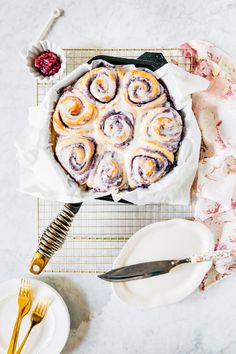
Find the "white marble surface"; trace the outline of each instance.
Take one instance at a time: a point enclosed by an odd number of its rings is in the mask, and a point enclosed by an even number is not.
[[[35,84],[24,68],[24,64],[19,54],[19,50],[34,38],[49,15],[50,9],[58,5],[65,9],[65,16],[59,20],[48,37],[63,47],[145,47],[177,46],[188,39],[198,38],[210,40],[236,57],[235,33],[236,29],[236,0],[230,0],[187,0],[157,0],[142,1],[138,0],[51,0],[34,1],[30,0],[1,0],[0,12],[1,16],[0,27],[0,108],[1,115],[0,192],[0,223],[1,227],[0,240],[0,281],[27,274],[27,266],[36,243],[36,201],[31,197],[16,192],[18,170],[15,154],[14,141],[26,122],[27,107],[35,103]],[[71,314],[72,324],[71,336],[63,353],[144,354],[178,354],[224,354],[236,353],[236,316],[235,307],[236,277],[226,280],[204,293],[197,292],[181,303],[164,308],[146,311],[139,311],[128,308],[110,297],[110,286],[92,276],[74,276],[62,275],[49,275],[40,277],[54,286],[61,293],[68,305]]]

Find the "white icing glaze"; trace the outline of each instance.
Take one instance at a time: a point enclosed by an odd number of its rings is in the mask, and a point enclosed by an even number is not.
[[[104,151],[100,153],[94,168],[89,177],[87,184],[89,187],[93,187],[97,191],[101,192],[105,192],[109,190],[113,190],[117,188],[120,188],[126,184],[126,174],[124,169],[123,162],[120,155],[113,151],[113,152],[108,151]]]
[[[27,126],[17,142],[17,156],[20,166],[21,176],[20,174],[19,191],[45,199],[51,199],[63,202],[75,203],[84,201],[106,195],[109,193],[95,192],[79,188],[76,182],[70,178],[56,161],[51,149],[49,125],[51,121],[51,115],[58,100],[58,93],[62,88],[72,84],[80,77],[91,69],[100,66],[103,61],[97,60],[90,65],[85,63],[81,65],[59,82],[54,85],[47,93],[41,105],[36,107],[30,107]],[[124,191],[112,193],[112,197],[116,201],[122,198],[139,205],[154,203],[162,203],[187,204],[189,201],[190,190],[198,164],[200,144],[200,132],[191,108],[191,93],[206,89],[208,85],[208,81],[198,76],[187,73],[179,67],[172,64],[166,64],[154,73],[164,81],[175,103],[176,109],[182,109],[185,115],[185,134],[178,151],[178,158],[176,167],[157,183],[154,183],[147,188],[138,188],[132,191]],[[132,113],[136,111],[135,106],[129,108]],[[108,105],[113,105],[116,100],[112,100]],[[129,69],[135,69],[134,65],[129,65]],[[135,129],[139,130],[139,123],[137,123]],[[127,111],[127,103],[125,102],[124,106]],[[100,146],[97,151],[100,152]]]
[[[147,130],[144,122],[150,119],[148,115],[160,107],[164,110],[165,120],[169,116],[173,120],[173,110],[168,108],[171,103],[166,101],[167,97],[163,86],[158,80],[156,74],[146,69],[137,69],[133,70],[128,66],[118,66],[113,68],[104,66],[91,70],[76,81],[72,90],[70,85],[67,92],[65,91],[57,106],[53,119],[56,132],[63,134],[74,134],[80,136],[92,138],[97,146],[97,163],[93,165],[90,171],[88,186],[97,191],[120,190],[126,188],[146,187],[157,181],[165,175],[174,161],[174,157],[169,151],[176,151],[181,137],[182,127],[181,117],[175,112],[180,122],[178,128],[181,133],[176,135],[176,126],[169,124],[167,131],[175,130],[170,138],[175,142],[176,149],[172,149],[171,144],[153,143],[152,136],[145,136],[143,130]],[[114,174],[118,171],[111,172],[115,165],[119,172],[117,178],[122,181],[121,175],[129,174],[128,183],[119,183],[114,180],[112,184],[105,178],[106,172]],[[82,121],[83,130],[74,130],[74,120],[82,114]],[[63,165],[69,174],[79,182],[75,172],[71,173],[72,169]],[[92,118],[83,115],[84,111],[94,112]],[[113,153],[112,161],[113,167],[111,165],[111,158],[108,162],[108,151]],[[73,97],[81,100],[76,104]],[[147,137],[152,143],[146,144]],[[61,124],[67,127],[58,128]],[[64,102],[64,97],[70,99]],[[85,100],[80,99],[85,95]],[[67,158],[68,162],[72,159]]]
[[[182,119],[180,115],[177,111],[170,107],[160,107],[148,112],[145,117],[142,121],[141,132],[142,130],[142,135],[146,142],[152,146],[155,141],[166,147],[171,151],[175,152],[178,148],[179,143],[183,128],[183,124]]]

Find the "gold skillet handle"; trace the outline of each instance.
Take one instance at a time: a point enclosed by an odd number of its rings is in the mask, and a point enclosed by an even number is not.
[[[40,274],[45,267],[49,261],[49,258],[43,255],[37,251],[36,251],[31,261],[30,268],[29,266],[29,270],[32,274],[36,275]]]
[[[51,223],[44,232],[40,239],[38,249],[33,257],[30,265],[29,270],[32,274],[37,275],[41,273],[55,252],[61,248],[67,236],[72,223],[75,216],[81,207],[82,203],[78,203],[76,204],[65,204],[62,211],[60,213]]]

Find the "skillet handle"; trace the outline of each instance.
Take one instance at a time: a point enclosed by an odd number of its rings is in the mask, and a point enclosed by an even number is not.
[[[167,61],[162,53],[152,52],[144,52],[140,57],[136,59],[128,58],[116,57],[104,55],[99,55],[92,58],[88,61],[89,65],[92,61],[97,60],[104,60],[111,64],[116,65],[124,65],[133,64],[137,67],[144,67],[150,69],[151,71],[155,71],[167,63]]]
[[[65,204],[62,210],[54,220],[50,224],[46,229],[40,239],[38,249],[34,255],[32,259],[31,263],[29,267],[30,272],[36,275],[40,274],[47,264],[52,256],[57,251],[61,248],[68,234],[70,228],[75,216],[79,210],[83,203],[78,203],[76,204]]]
[[[162,53],[158,52],[146,52],[139,56],[137,60],[143,60],[152,62],[152,66],[153,65],[156,67],[156,71],[158,69],[167,63],[167,61]]]

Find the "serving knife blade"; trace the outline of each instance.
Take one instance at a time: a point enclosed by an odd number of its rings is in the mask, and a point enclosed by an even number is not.
[[[97,276],[105,281],[114,282],[124,282],[141,279],[147,278],[151,277],[165,274],[169,272],[173,268],[181,264],[186,263],[190,263],[192,258],[184,258],[186,259],[174,260],[170,260],[156,261],[140,263],[115,269]]]
[[[160,275],[168,273],[171,269],[181,264],[186,263],[197,263],[213,261],[218,261],[224,259],[231,259],[232,257],[236,257],[236,249],[225,249],[221,250],[211,251],[201,255],[194,255],[183,259],[175,260],[167,260],[155,261],[140,263],[115,269],[103,274],[97,276],[104,280],[112,282],[123,282],[151,277]]]

